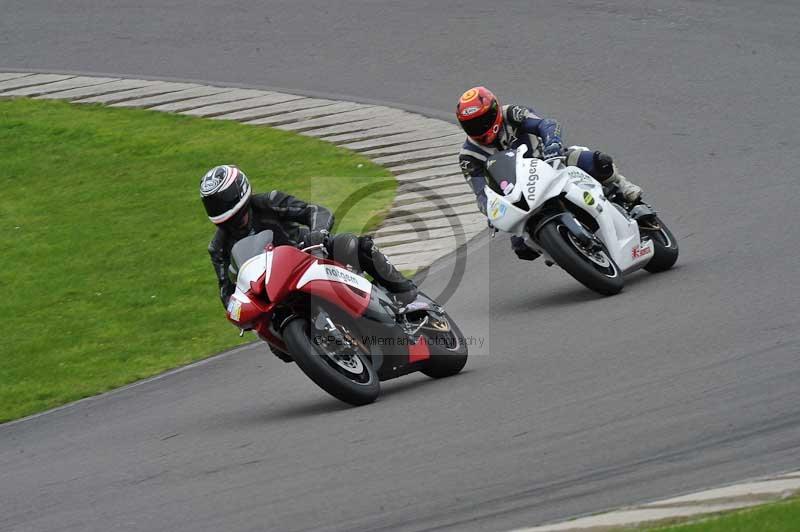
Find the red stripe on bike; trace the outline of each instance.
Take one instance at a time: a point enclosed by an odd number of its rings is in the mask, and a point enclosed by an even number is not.
[[[414,344],[409,344],[409,362],[412,363],[420,361],[430,359],[430,354],[429,349],[427,344],[424,340],[420,339]]]

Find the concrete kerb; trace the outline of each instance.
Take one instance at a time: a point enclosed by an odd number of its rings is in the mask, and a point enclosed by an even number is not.
[[[17,77],[4,81],[0,82],[0,91],[7,91],[27,87],[45,85],[51,83],[68,79],[76,76],[71,76],[52,74],[34,74],[30,76]]]
[[[412,134],[407,133],[393,134],[370,140],[351,142],[343,145],[343,147],[359,152],[365,152],[379,148],[401,147],[409,143],[418,142],[425,142],[431,140],[443,139],[456,136],[450,128],[443,128],[426,128],[424,131],[416,132]]]
[[[42,85],[29,86],[8,91],[6,94],[10,96],[35,96],[85,87],[105,84],[117,80],[114,78],[107,78],[77,77]]]
[[[61,99],[70,101],[95,96],[114,93],[118,93],[133,89],[150,86],[157,82],[143,80],[129,79],[117,80],[106,83],[45,94],[37,97],[41,99]]]
[[[301,96],[273,93],[262,92],[254,97],[247,97],[226,102],[195,108],[180,112],[180,114],[191,116],[208,118],[251,108],[265,106],[303,99]],[[156,111],[161,109],[152,108]]]
[[[192,84],[166,83],[156,83],[137,88],[113,93],[94,96],[80,99],[73,102],[78,103],[99,103],[107,105],[128,100],[134,100],[142,97],[174,92],[190,88],[197,87]]]
[[[214,96],[230,90],[218,87],[206,87],[200,86],[179,91],[128,101],[119,102],[111,105],[112,107],[149,108],[154,106],[201,98],[209,96]]]
[[[283,125],[284,130],[301,132],[307,130],[316,129],[365,120],[373,120],[380,118],[387,122],[392,119],[397,120],[404,118],[404,112],[386,108],[361,106],[341,112],[299,122]]]
[[[436,258],[452,253],[465,236],[470,238],[478,233],[482,219],[458,170],[456,157],[460,144],[458,127],[448,122],[390,106],[351,102],[312,94],[301,95],[278,91],[216,86],[179,80],[163,81],[58,73],[0,72],[0,97],[28,96],[44,99],[62,99],[77,103],[99,103],[116,107],[132,107],[204,117],[239,121],[251,125],[270,125],[328,141],[364,154],[378,163],[392,164],[389,170],[399,181],[398,201],[391,207],[384,223],[375,233],[379,241],[389,244],[389,255],[397,255],[401,266],[411,264],[416,268],[427,268]],[[436,188],[449,191],[444,200],[425,197],[424,190],[414,192],[414,183],[424,184],[426,180],[436,180],[431,195],[438,196]],[[413,227],[413,232],[407,231],[398,239],[398,228]]]
[[[256,107],[217,116],[218,119],[223,119],[241,121],[245,123],[249,123],[256,120],[275,116],[278,124],[283,120],[288,120],[282,115],[290,114],[299,110],[306,111],[317,110],[313,112],[323,113],[326,107],[337,103],[332,100],[306,98],[267,106]]]
[[[400,134],[412,135],[418,133],[423,136],[426,134],[419,127],[403,126],[402,127],[396,124],[391,126],[386,126],[368,131],[362,131],[330,136],[324,140],[337,144],[342,144],[373,140],[379,139]],[[433,135],[438,135],[441,131],[431,131],[427,133]]]
[[[5,81],[23,77],[32,75],[31,73],[15,72],[9,72],[5,73],[0,73],[0,81]]]
[[[666,521],[695,518],[726,511],[742,509],[769,502],[780,500],[800,493],[800,472],[793,472],[762,479],[758,479],[729,486],[707,490],[594,515],[556,523],[516,529],[512,532],[610,532],[636,526],[649,525],[656,526]]]
[[[263,92],[254,90],[242,89],[226,89],[225,91],[215,95],[162,104],[154,106],[149,109],[157,111],[182,113],[188,111],[205,107],[237,101],[242,101],[255,98],[263,94]]]
[[[445,146],[423,149],[392,155],[377,157],[372,160],[377,163],[389,167],[401,165],[407,163],[422,161],[441,156],[447,156],[452,157],[454,146],[450,145]]]
[[[404,153],[412,153],[418,150],[428,149],[445,146],[458,149],[463,141],[463,134],[453,134],[442,137],[437,137],[426,140],[416,140],[404,143],[375,148],[365,149],[356,149],[353,151],[359,151],[369,157],[376,157],[389,156]]]
[[[325,139],[326,137],[348,133],[366,131],[382,127],[392,127],[403,128],[409,125],[413,127],[408,131],[414,131],[418,124],[407,124],[410,121],[405,117],[401,115],[389,115],[376,111],[368,117],[363,116],[342,117],[342,122],[334,125],[322,125],[318,122],[312,126],[305,124],[297,127],[293,124],[276,126],[279,129],[300,132],[307,135]],[[402,113],[402,111],[396,111],[396,113]]]

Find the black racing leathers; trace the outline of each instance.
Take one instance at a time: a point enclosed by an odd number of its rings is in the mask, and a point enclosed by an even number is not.
[[[266,230],[273,230],[273,244],[299,246],[311,231],[331,231],[335,216],[325,207],[307,203],[295,197],[279,191],[273,191],[268,194],[253,195],[249,203],[250,215],[250,226],[240,235],[231,235],[219,226],[208,248],[220,288],[220,296],[223,306],[227,306],[228,299],[235,289],[235,284],[228,278],[228,269],[231,258],[231,249],[240,238]],[[376,282],[394,294],[401,303],[408,303],[415,299],[417,292],[415,284],[401,275],[368,236],[357,237],[351,234],[339,234],[328,239],[325,243],[329,256],[338,261],[351,265],[371,275]]]
[[[250,215],[250,232],[238,235],[232,235],[221,227],[218,227],[209,245],[208,249],[220,289],[220,295],[223,305],[227,305],[227,300],[236,288],[228,277],[228,268],[230,264],[232,247],[240,239],[251,234],[255,234],[264,230],[272,230],[275,245],[298,245],[309,231],[330,230],[334,222],[334,216],[329,210],[321,206],[307,203],[293,196],[276,190],[269,193],[252,195],[249,203]]]

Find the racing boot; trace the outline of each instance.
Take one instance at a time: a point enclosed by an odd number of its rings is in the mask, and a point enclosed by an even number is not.
[[[417,298],[418,289],[413,281],[404,277],[391,263],[387,257],[380,251],[369,236],[358,237],[359,245],[359,262],[363,270],[372,276],[376,283],[388,290],[402,306],[406,306]]]
[[[642,195],[642,191],[641,187],[629,181],[621,174],[615,172],[613,176],[607,181],[602,184],[608,184],[615,183],[619,186],[622,193],[628,203],[634,204],[640,201]]]
[[[628,203],[636,203],[641,199],[642,193],[642,188],[631,182],[618,172],[613,160],[609,155],[599,151],[595,151],[593,155],[596,172],[598,181],[605,186],[612,184],[617,184]]]
[[[511,246],[518,258],[522,260],[533,261],[541,255],[526,245],[524,238],[512,234],[511,239]]]

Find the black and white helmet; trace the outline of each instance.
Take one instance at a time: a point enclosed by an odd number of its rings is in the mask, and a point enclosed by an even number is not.
[[[247,210],[248,204],[252,193],[250,184],[245,174],[235,166],[227,165],[221,165],[210,170],[201,178],[200,188],[201,198],[210,221],[215,224],[220,225],[231,220]]]

